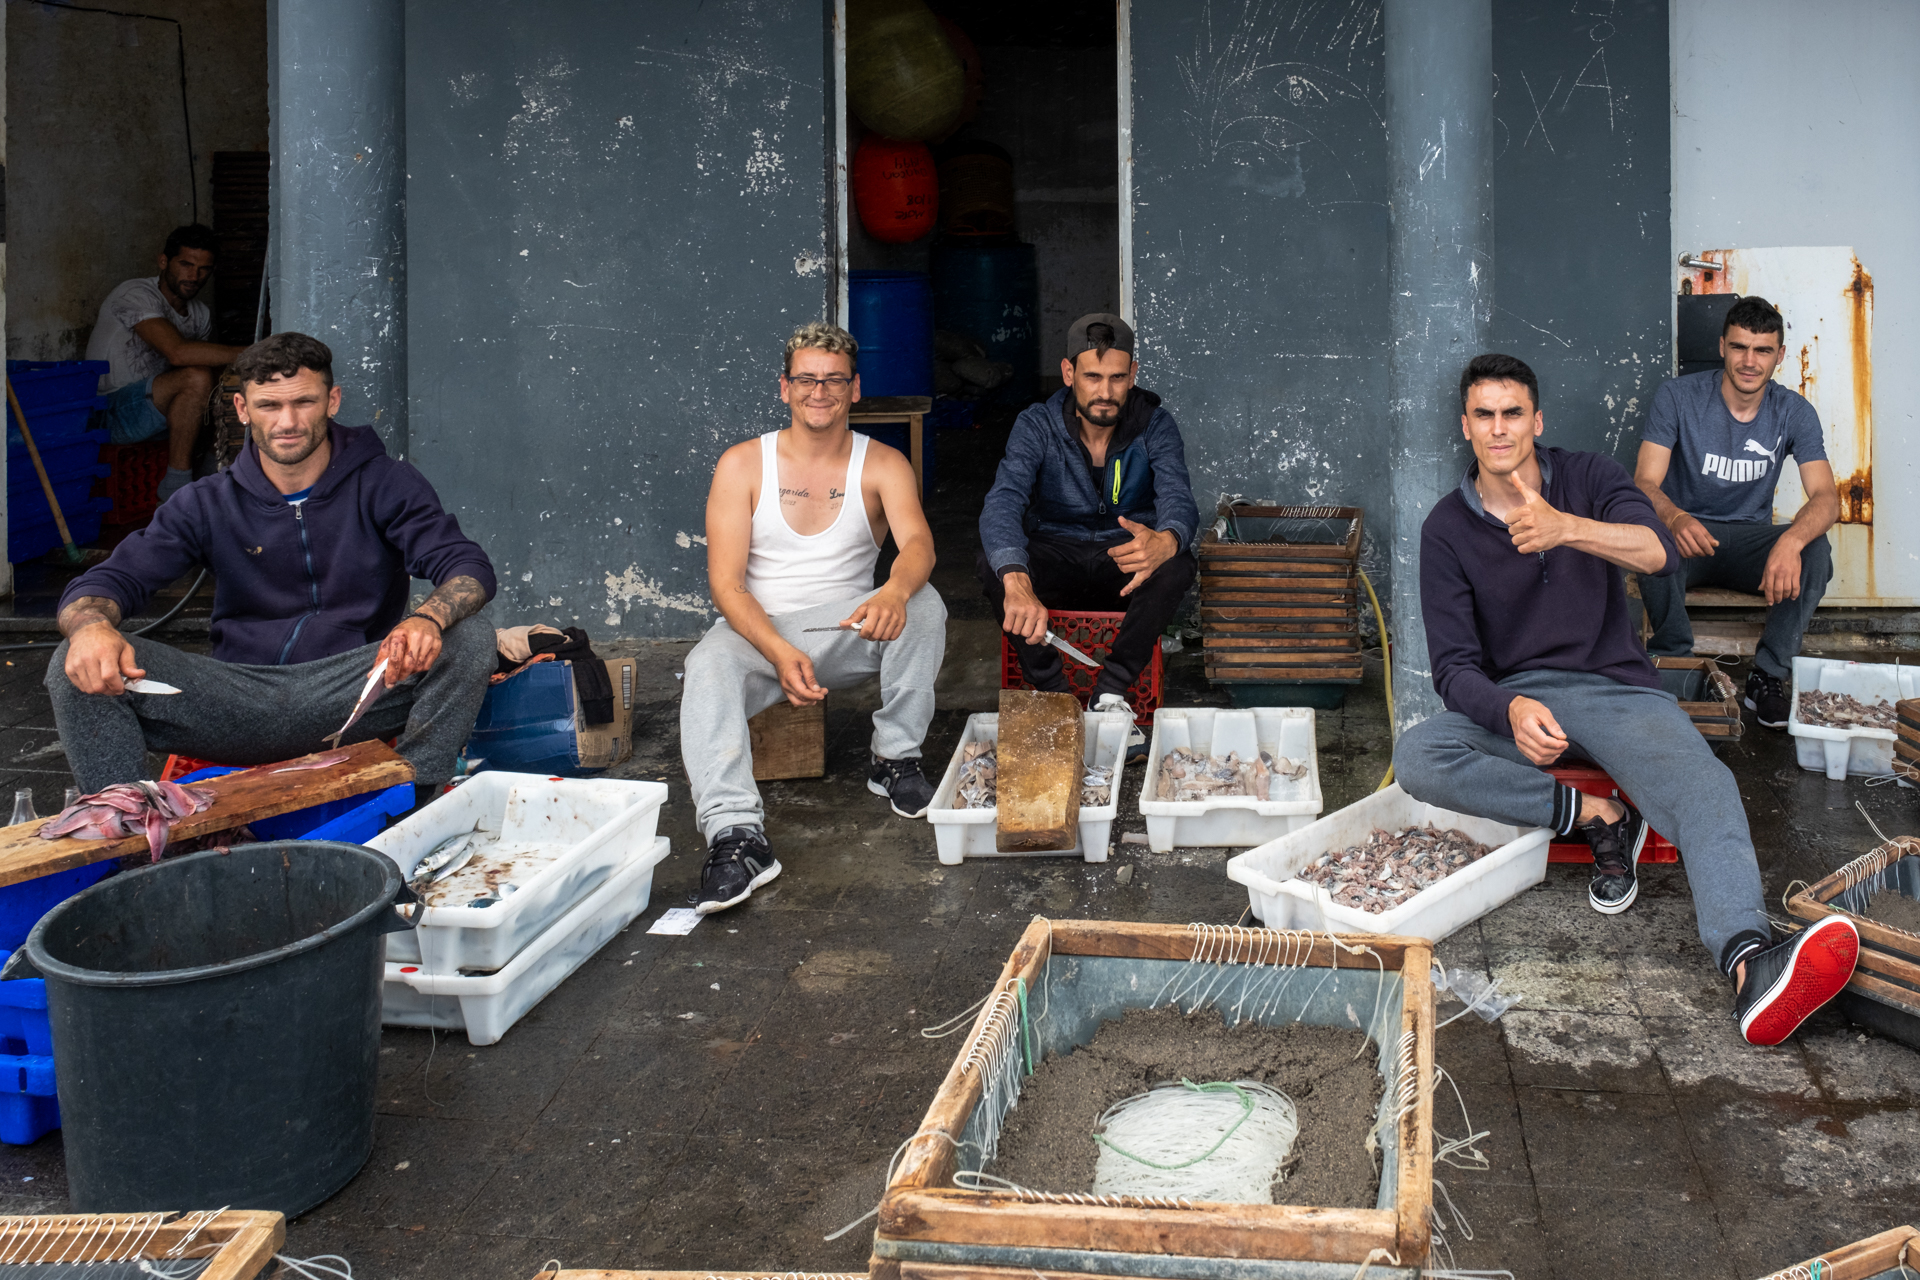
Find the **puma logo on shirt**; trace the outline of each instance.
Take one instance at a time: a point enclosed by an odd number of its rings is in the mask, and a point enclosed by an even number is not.
[[[1705,454],[1701,474],[1715,476],[1720,480],[1741,483],[1757,480],[1767,475],[1771,464],[1771,457],[1761,460],[1733,459],[1709,452]],[[1762,453],[1752,441],[1748,441],[1748,447]]]
[[[1771,449],[1764,448],[1755,440],[1750,437],[1745,441],[1745,451],[1766,457],[1770,461],[1775,461],[1781,443],[1777,441],[1775,446]]]

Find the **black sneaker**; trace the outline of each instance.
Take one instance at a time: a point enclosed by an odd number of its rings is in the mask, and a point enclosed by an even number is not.
[[[1756,667],[1750,673],[1746,681],[1744,704],[1746,708],[1755,712],[1757,722],[1764,727],[1781,730],[1788,725],[1790,706],[1787,690],[1783,681]]]
[[[1735,1012],[1743,1036],[1750,1044],[1768,1046],[1780,1044],[1809,1016],[1839,993],[1852,977],[1858,957],[1859,939],[1855,925],[1843,916],[1830,915],[1789,940],[1756,953],[1746,960],[1745,980],[1736,995]]]
[[[1637,866],[1648,832],[1646,821],[1634,807],[1616,794],[1613,798],[1623,807],[1625,814],[1619,822],[1609,823],[1596,816],[1577,825],[1575,830],[1585,838],[1593,853],[1594,871],[1589,890],[1590,906],[1604,914],[1618,914],[1629,908],[1637,897]]]
[[[754,890],[778,876],[782,869],[761,830],[750,826],[734,826],[723,831],[713,842],[702,870],[700,890],[688,899],[697,914],[710,914],[736,905],[746,900]]]
[[[925,815],[933,800],[935,789],[924,776],[918,759],[892,760],[873,755],[868,782],[869,790],[878,795],[889,798],[893,812],[905,818],[919,818]]]

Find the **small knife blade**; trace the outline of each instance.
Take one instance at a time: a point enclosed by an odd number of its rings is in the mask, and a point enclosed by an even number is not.
[[[1051,645],[1076,661],[1086,666],[1098,669],[1103,665],[1096,661],[1049,630],[1044,637],[1044,642]]]
[[[181,693],[180,689],[160,681],[144,678],[123,681],[126,691],[152,695],[173,695]]]

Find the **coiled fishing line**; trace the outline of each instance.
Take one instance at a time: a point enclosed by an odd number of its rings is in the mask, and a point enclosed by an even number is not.
[[[1099,1148],[1092,1190],[1095,1195],[1174,1197],[1226,1203],[1268,1204],[1300,1129],[1293,1101],[1279,1091],[1252,1081],[1195,1084],[1186,1080],[1119,1101],[1103,1114],[1093,1136]]]

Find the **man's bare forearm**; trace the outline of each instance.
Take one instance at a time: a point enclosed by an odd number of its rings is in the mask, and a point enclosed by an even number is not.
[[[779,632],[762,606],[741,580],[728,583],[710,580],[710,592],[717,607],[731,628],[776,666],[790,644]]]
[[[1837,520],[1839,513],[1838,495],[1834,492],[1824,492],[1809,497],[1795,516],[1782,540],[1803,549],[1815,539],[1824,536]]]
[[[1658,535],[1651,529],[1639,524],[1616,524],[1580,518],[1574,535],[1565,544],[1638,573],[1657,573],[1666,566],[1667,552]]]
[[[909,598],[928,582],[936,561],[935,553],[931,537],[914,537],[901,547],[890,570],[888,583]]]
[[[119,606],[114,600],[102,597],[80,597],[60,611],[58,624],[63,636],[70,637],[83,628],[102,622],[116,629],[122,618]]]
[[[487,602],[487,594],[483,585],[471,576],[461,575],[453,578],[436,589],[414,612],[426,616],[435,622],[443,632],[450,630],[461,621],[476,614]]]
[[[1687,514],[1678,507],[1668,496],[1658,482],[1650,484],[1644,481],[1637,481],[1637,485],[1648,499],[1660,521],[1670,529],[1678,518]]]

